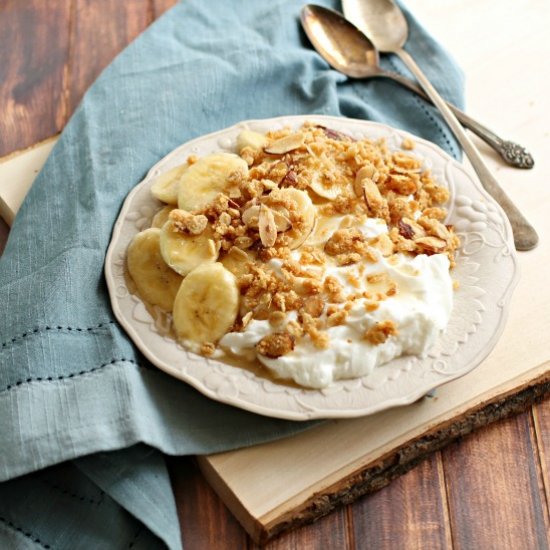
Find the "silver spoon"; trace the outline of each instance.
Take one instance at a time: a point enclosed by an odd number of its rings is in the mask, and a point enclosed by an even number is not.
[[[386,78],[395,81],[429,101],[428,96],[411,80],[397,73],[385,70],[379,64],[379,53],[367,36],[354,25],[337,12],[317,5],[309,4],[302,9],[301,18],[302,25],[310,41],[321,56],[335,69],[349,77],[362,79],[377,78]],[[502,156],[505,162],[512,166],[520,168],[531,168],[535,165],[533,158],[525,148],[510,141],[504,140],[487,128],[450,103],[446,103],[464,126],[475,133]]]
[[[405,64],[413,74],[439,111],[462,147],[479,179],[482,187],[501,205],[511,224],[516,250],[530,250],[538,244],[538,234],[517,208],[492,175],[477,149],[455,116],[412,58],[403,48],[408,36],[408,24],[400,8],[391,0],[343,0],[344,12],[347,18],[357,25],[368,36],[379,51],[396,54]]]

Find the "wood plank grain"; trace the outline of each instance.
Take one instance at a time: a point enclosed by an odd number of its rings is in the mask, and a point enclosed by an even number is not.
[[[203,478],[193,460],[189,458],[170,459],[169,466],[182,534],[182,545],[187,550],[201,550],[206,549],[227,550],[247,548],[248,538],[244,530]]]
[[[313,524],[307,525],[299,529],[285,533],[274,539],[265,545],[259,546],[250,541],[249,550],[321,550],[334,549],[345,550],[355,548],[353,541],[353,533],[351,528],[352,520],[348,509],[344,507],[320,519]]]
[[[69,112],[73,112],[80,101],[85,92],[101,72],[115,56],[153,21],[153,7],[150,0],[133,0],[129,2],[114,2],[110,0],[75,0],[75,19],[71,42],[70,66],[71,78],[68,105]]]
[[[532,411],[533,417],[533,426],[537,444],[542,481],[544,486],[544,490],[546,501],[547,519],[550,515],[550,399],[533,407]],[[550,525],[547,525],[547,530],[550,534]]]
[[[323,550],[327,548],[336,548],[344,550],[353,547],[348,520],[348,514],[345,507],[321,519],[313,524],[284,534],[265,545],[259,546],[253,543],[244,530],[207,483],[193,461],[187,458],[169,460],[169,466],[182,532],[182,543],[186,550],[209,548],[219,550],[241,548],[271,550]]]
[[[435,453],[428,459],[378,492],[361,499],[352,507],[353,529],[356,549],[417,549],[441,549],[452,548],[444,481],[439,453]]]
[[[63,89],[69,55],[70,0],[51,0],[47,3],[40,0],[4,0],[0,5],[0,50],[3,54],[0,64],[0,103],[2,110],[0,121],[0,157],[13,151],[25,148],[60,131],[66,121],[66,112]]]
[[[450,446],[442,452],[454,546],[456,550],[479,548],[486,550],[496,550],[522,548],[522,550],[548,548],[547,532],[548,516],[537,460],[536,443],[530,434],[530,413],[525,413],[483,429]]]
[[[170,8],[177,4],[179,0],[153,0],[154,14],[155,19],[157,18]]]

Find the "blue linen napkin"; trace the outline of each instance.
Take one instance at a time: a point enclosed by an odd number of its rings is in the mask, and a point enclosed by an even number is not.
[[[211,401],[187,385],[172,379],[146,362],[115,320],[111,311],[102,270],[112,227],[124,197],[154,163],[180,144],[195,137],[247,119],[310,113],[337,115],[374,120],[402,128],[431,140],[458,158],[461,153],[449,131],[431,106],[389,81],[350,81],[330,68],[310,46],[298,23],[302,2],[291,0],[183,1],[153,24],[101,74],[72,118],[19,212],[0,263],[0,412],[0,548],[181,548],[178,519],[162,452],[171,455],[203,454],[245,446],[297,433],[311,425],[266,418]],[[407,12],[411,28],[408,48],[445,98],[462,107],[463,76],[449,56]],[[385,67],[404,71],[397,59],[383,58]],[[338,2],[326,0],[324,6],[340,9]]]

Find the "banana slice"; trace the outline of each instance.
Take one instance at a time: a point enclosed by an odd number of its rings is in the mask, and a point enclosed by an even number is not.
[[[240,153],[245,147],[249,147],[255,150],[261,150],[267,145],[269,141],[263,134],[249,130],[244,129],[237,137],[237,149]]]
[[[315,193],[321,197],[331,200],[335,199],[345,191],[346,185],[341,185],[337,183],[332,183],[325,180],[321,174],[315,174],[310,183],[309,186]]]
[[[239,306],[239,292],[235,276],[220,263],[201,265],[189,273],[182,283],[175,300],[173,311],[173,321],[176,334],[178,339],[192,341],[198,343],[209,342],[213,343],[220,339],[230,328],[235,322]]]
[[[176,272],[184,276],[201,264],[216,262],[219,253],[219,249],[213,239],[213,232],[209,225],[200,235],[186,235],[177,230],[172,220],[170,220],[165,223],[160,231],[160,251],[165,262]]]
[[[248,164],[237,155],[226,153],[208,155],[202,158],[186,170],[181,177],[179,186],[178,203],[179,208],[189,211],[202,210],[215,199],[218,194],[227,190],[228,186],[227,180],[230,174],[239,171],[246,175],[248,171]]]
[[[297,206],[297,212],[301,215],[302,219],[301,224],[296,224],[289,230],[283,234],[290,238],[289,248],[295,249],[305,242],[305,241],[311,233],[315,225],[316,217],[316,209],[307,193],[303,191],[293,188],[285,188],[280,191],[289,199],[296,202]]]
[[[177,205],[178,203],[178,194],[180,179],[184,172],[188,170],[189,166],[185,164],[176,167],[157,177],[151,187],[151,194],[159,200],[168,204]]]
[[[171,269],[166,263],[160,253],[160,238],[161,230],[157,228],[150,228],[135,235],[128,248],[127,255],[127,265],[129,273],[142,299],[152,305],[156,305],[166,311],[171,311],[177,293],[182,280],[181,276]]]
[[[152,220],[151,226],[155,228],[160,228],[168,221],[168,217],[171,211],[175,209],[175,206],[167,205],[158,211],[154,216]]]
[[[241,249],[234,246],[228,252],[221,260],[222,265],[237,277],[241,276],[247,272],[247,263],[253,261],[253,256]]]
[[[305,242],[308,245],[315,246],[324,245],[334,232],[340,228],[341,217],[333,216],[319,216],[317,219],[314,230],[310,234]]]

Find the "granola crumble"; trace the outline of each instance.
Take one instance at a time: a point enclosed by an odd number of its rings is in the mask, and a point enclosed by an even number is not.
[[[364,339],[368,342],[373,345],[378,345],[384,343],[389,337],[397,334],[398,332],[396,324],[392,321],[388,320],[386,321],[378,322],[367,331],[364,336]]]
[[[444,204],[449,198],[448,190],[440,185],[412,152],[416,144],[408,137],[401,142],[401,150],[392,152],[383,140],[354,139],[346,134],[307,122],[297,132],[286,128],[266,133],[261,146],[244,145],[238,153],[248,167],[248,171],[236,170],[227,176],[226,187],[201,210],[190,212],[175,208],[168,215],[174,229],[188,236],[213,235],[207,245],[218,254],[218,259],[236,278],[240,296],[240,310],[231,331],[243,331],[254,320],[267,320],[276,331],[261,339],[256,346],[257,353],[274,359],[290,353],[301,339],[308,338],[319,349],[330,347],[329,328],[345,325],[352,308],[361,299],[366,313],[376,311],[382,301],[399,293],[399,285],[384,273],[373,272],[381,256],[391,263],[398,255],[447,254],[453,267],[459,242],[453,228],[444,223],[447,213]],[[364,335],[364,341],[376,346],[398,332],[395,323],[389,320],[374,324]],[[342,217],[340,224],[321,242],[310,244],[320,220]],[[387,231],[369,239],[357,226],[374,218],[387,224]],[[347,289],[328,269],[346,266]],[[206,342],[201,345],[201,354],[211,356],[215,350],[214,343]],[[191,166],[200,159],[191,155],[186,162]]]
[[[272,358],[276,358],[288,354],[294,349],[295,343],[295,337],[287,332],[277,332],[266,336],[260,340],[256,346],[256,349],[259,354]]]

